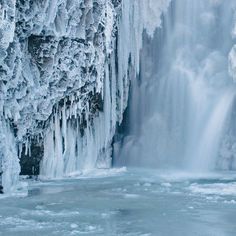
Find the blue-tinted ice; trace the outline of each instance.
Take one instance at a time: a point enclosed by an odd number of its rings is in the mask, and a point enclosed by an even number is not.
[[[0,200],[0,235],[8,236],[15,235],[19,236],[36,235],[94,235],[111,236],[116,235],[139,236],[180,236],[184,235],[215,236],[236,236],[235,218],[236,214],[236,176],[231,173],[212,174],[207,176],[194,176],[184,173],[162,172],[154,170],[119,170],[115,169],[96,173],[89,177],[46,182],[29,182],[29,195],[23,198],[13,197],[4,198]]]

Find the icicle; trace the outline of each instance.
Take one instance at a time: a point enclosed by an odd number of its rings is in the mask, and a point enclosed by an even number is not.
[[[29,138],[27,137],[25,144],[25,155],[28,155],[29,145]]]
[[[23,146],[21,141],[18,145],[18,156],[21,157],[22,156],[22,152]]]
[[[78,91],[74,94],[69,96],[70,106],[64,105],[61,111],[62,128],[58,127],[58,117],[55,113],[55,125],[51,130],[47,132],[45,140],[49,139],[55,131],[55,142],[53,154],[49,152],[50,141],[44,142],[45,150],[41,174],[48,177],[56,177],[69,175],[73,172],[77,172],[98,167],[107,168],[111,166],[111,144],[116,128],[116,124],[122,122],[123,113],[127,105],[129,90],[129,68],[133,66],[138,74],[139,66],[139,51],[142,45],[142,34],[144,28],[149,27],[150,35],[153,30],[153,26],[146,20],[145,15],[139,14],[144,6],[147,11],[152,10],[153,16],[158,16],[156,27],[160,22],[160,15],[162,11],[166,9],[169,1],[158,1],[148,0],[148,10],[145,5],[147,1],[141,0],[139,1],[132,0],[128,1],[122,1],[122,14],[118,28],[118,46],[115,51],[116,43],[113,37],[114,30],[115,12],[114,6],[110,1],[106,1],[101,23],[105,29],[105,41],[104,48],[97,48],[90,41],[85,47],[85,52],[93,57],[86,56],[85,60],[85,68],[92,61],[96,62],[96,68],[97,76],[95,80],[96,87],[92,88],[85,93]],[[88,94],[95,97],[97,92],[101,95],[103,104],[103,111],[91,114],[90,107],[90,98]],[[82,77],[79,79],[80,88],[86,84]],[[150,8],[151,4],[155,4],[156,10]],[[84,78],[89,79],[87,70]],[[51,162],[51,168],[47,167]],[[138,19],[139,15],[142,18]],[[81,136],[81,129],[83,134]],[[50,173],[54,170],[53,174]]]
[[[0,137],[0,166],[2,173],[2,183],[3,189],[5,193],[10,192],[15,190],[19,181],[19,177],[20,169],[19,161],[17,153],[17,147],[15,138],[9,124],[4,120],[0,120],[0,128],[1,132]]]
[[[28,152],[29,157],[31,157],[31,137],[29,137],[28,151],[27,154]]]

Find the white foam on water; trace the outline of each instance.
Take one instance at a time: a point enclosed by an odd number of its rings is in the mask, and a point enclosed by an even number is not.
[[[189,189],[192,193],[196,193],[205,195],[209,195],[228,196],[236,196],[236,182],[232,183],[221,183],[203,184],[199,184],[195,183],[190,185]]]

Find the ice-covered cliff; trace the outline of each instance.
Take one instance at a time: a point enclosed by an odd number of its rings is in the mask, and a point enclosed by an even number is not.
[[[85,170],[99,167],[108,168],[111,164],[111,144],[117,123],[122,122],[123,112],[127,105],[129,85],[129,80],[138,72],[139,62],[139,50],[142,44],[142,34],[144,27],[151,36],[156,27],[160,25],[161,12],[167,8],[169,1],[163,0],[131,0],[127,1],[115,0],[45,0],[41,1],[9,0],[0,0],[0,153],[0,157],[3,185],[6,192],[16,185],[20,171],[19,159],[24,158],[23,165],[31,158],[41,160],[40,176],[55,178],[73,174]]]
[[[7,1],[1,1],[1,43],[0,47],[1,55],[1,97],[0,102],[1,124],[5,128],[1,130],[0,148],[3,174],[3,181],[4,189],[9,189],[10,185],[15,185],[19,171],[19,159],[22,155],[22,150],[29,157],[34,145],[40,147],[38,155],[43,155],[42,170],[42,175],[53,177],[60,177],[68,173],[87,167],[94,168],[97,158],[103,153],[109,155],[108,147],[116,121],[123,111],[115,107],[118,100],[113,96],[121,90],[121,101],[123,97],[122,90],[127,87],[121,82],[119,87],[114,84],[114,78],[109,77],[111,60],[115,41],[117,13],[120,7],[118,1],[93,0],[67,1]],[[115,108],[112,114],[110,111],[111,104]]]

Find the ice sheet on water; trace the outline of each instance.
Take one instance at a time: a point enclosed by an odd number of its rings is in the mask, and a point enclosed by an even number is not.
[[[13,191],[8,192],[5,194],[0,194],[0,199],[3,199],[9,197],[26,197],[28,194],[28,183],[25,181],[20,181],[15,187]]]
[[[194,193],[189,189],[193,186],[201,188],[221,188],[216,184],[225,184],[234,187],[236,183],[236,180],[226,176],[216,179],[183,179],[183,181],[174,182],[165,180],[156,174],[153,170],[141,171],[130,171],[114,170],[115,176],[106,178],[96,178],[68,179],[61,181],[53,181],[36,184],[38,182],[32,182],[39,189],[45,189],[48,182],[48,189],[55,190],[61,188],[62,192],[54,194],[42,191],[42,193],[37,195],[24,198],[17,202],[15,198],[10,198],[0,201],[0,228],[4,231],[3,235],[32,235],[32,227],[36,235],[60,235],[64,236],[73,235],[100,235],[104,236],[119,235],[127,236],[150,235],[163,235],[167,236],[172,235],[172,232],[177,232],[175,236],[190,235],[195,235],[197,231],[200,235],[235,236],[235,227],[234,218],[236,206],[236,199],[235,195],[226,195],[217,200],[215,195],[211,195],[198,193]]]
[[[199,179],[214,180],[218,180],[227,181],[225,180],[231,181],[235,179],[236,179],[236,174],[233,172],[226,171],[212,172],[194,172],[175,170],[158,170],[160,171],[156,171],[156,175],[160,177],[162,180],[168,183],[168,182],[172,183],[170,182],[191,181],[192,181],[196,179],[201,180]]]
[[[127,170],[126,166],[121,168],[117,168],[105,169],[100,169],[90,170],[84,171],[82,175],[77,178],[100,178],[98,177],[102,178],[105,177],[116,176],[126,172]]]
[[[236,182],[231,182],[233,183],[218,183],[204,184],[200,184],[194,183],[190,185],[189,189],[191,192],[206,195],[210,195],[229,196],[236,196]]]
[[[40,176],[40,180],[44,181],[48,181],[46,182],[47,186],[49,184],[48,180],[49,181],[54,185],[55,184],[53,180],[58,180],[75,179],[94,178],[102,178],[106,177],[115,176],[123,173],[127,171],[127,168],[125,167],[121,167],[123,168],[119,168],[95,169],[90,169],[82,171],[74,172],[67,176],[51,179],[53,178],[48,179],[47,177]],[[44,182],[38,182],[39,185],[44,184]],[[56,183],[59,184],[60,186],[60,183]]]

